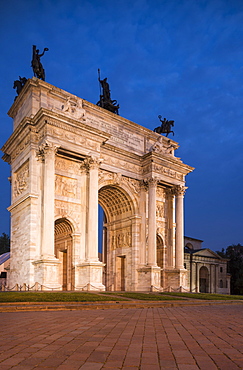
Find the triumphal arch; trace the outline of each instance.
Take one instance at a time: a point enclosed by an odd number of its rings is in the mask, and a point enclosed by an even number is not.
[[[185,164],[174,154],[179,145],[174,141],[34,77],[28,80],[9,111],[14,123],[13,133],[2,149],[4,153],[4,160],[11,164],[12,199],[9,209],[11,213],[11,258],[8,287],[26,284],[30,286],[38,282],[43,289],[74,290],[114,290],[141,291],[160,290],[187,286],[184,262],[183,204],[185,188],[185,177],[193,168]],[[102,254],[98,252],[98,204],[102,206],[105,215]]]

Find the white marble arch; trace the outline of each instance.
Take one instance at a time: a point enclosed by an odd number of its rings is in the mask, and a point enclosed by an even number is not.
[[[183,285],[185,272],[183,265],[184,242],[183,235],[183,206],[186,175],[194,169],[183,163],[181,159],[175,156],[175,152],[179,145],[174,141],[54,86],[35,78],[29,79],[10,109],[8,113],[13,119],[14,132],[3,146],[4,160],[10,163],[12,172],[11,176],[12,190],[11,205],[8,209],[11,213],[11,260],[8,281],[9,286],[26,284],[30,286],[37,285],[44,289],[93,290],[113,290],[142,291],[161,290],[168,286],[176,289]],[[106,215],[105,232],[106,243],[105,254],[101,262],[98,253],[98,203],[102,206]],[[167,256],[157,263],[157,233],[163,242],[163,253]]]

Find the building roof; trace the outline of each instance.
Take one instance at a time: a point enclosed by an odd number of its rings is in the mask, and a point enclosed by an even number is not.
[[[1,265],[5,262],[10,258],[10,252],[7,252],[1,255],[0,256],[0,265]]]
[[[227,261],[230,259],[224,258],[222,257],[215,252],[211,250],[208,248],[204,248],[192,250],[187,247],[184,248],[184,253],[186,254],[190,254],[197,255],[203,257],[215,258],[223,261]]]

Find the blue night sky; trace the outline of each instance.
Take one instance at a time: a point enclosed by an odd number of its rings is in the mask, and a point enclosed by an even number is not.
[[[0,0],[0,49],[2,55],[0,61],[0,147],[4,144],[12,132],[12,120],[7,115],[16,94],[13,88],[13,81],[19,77],[31,78],[33,74],[31,67],[32,45],[36,44],[40,51],[46,46],[50,49],[42,58],[47,82],[94,103],[99,100],[99,88],[96,69],[101,68],[101,78],[108,77],[112,99],[117,99],[120,106],[120,115],[139,124],[151,129],[159,125],[158,115],[175,120],[174,139],[181,145],[176,154],[186,163],[196,168],[187,178],[188,189],[185,198],[185,235],[204,240],[203,246],[216,250],[234,243],[243,243],[242,207],[243,203],[243,156],[242,152],[243,132],[243,43],[243,0],[237,0],[86,0]],[[10,204],[9,165],[0,160],[1,180],[0,205],[0,233],[9,233],[9,213],[6,209]]]

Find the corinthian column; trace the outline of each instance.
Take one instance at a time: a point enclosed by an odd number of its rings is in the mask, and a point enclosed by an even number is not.
[[[157,266],[157,254],[156,233],[156,196],[157,180],[153,178],[152,178],[148,180],[148,265],[151,266]]]
[[[42,159],[43,165],[43,180],[42,184],[43,188],[42,203],[42,211],[41,234],[41,256],[45,259],[54,257],[54,209],[55,187],[55,155],[58,147],[52,143],[48,143],[46,142],[40,147],[38,155]]]
[[[175,238],[176,236],[175,245],[175,267],[178,269],[183,269],[184,267],[184,209],[183,205],[184,201],[184,195],[186,188],[182,186],[177,186],[173,189],[175,190],[176,202],[175,206],[176,216],[175,214],[176,222],[176,233]]]
[[[87,248],[86,255],[87,261],[92,262],[98,262],[98,171],[101,160],[95,157],[90,157],[85,160],[85,162],[89,171],[88,188],[88,204],[87,227]]]

